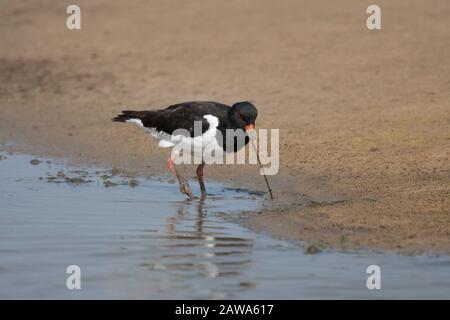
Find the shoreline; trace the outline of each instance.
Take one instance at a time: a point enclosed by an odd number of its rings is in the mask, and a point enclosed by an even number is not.
[[[243,186],[237,181],[231,182],[224,178],[219,176],[214,178],[213,182],[224,183],[232,188],[241,188],[253,192],[263,192],[265,195],[259,210],[255,211],[249,211],[244,208],[235,216],[231,217],[232,221],[258,233],[262,233],[277,239],[296,242],[300,241],[305,252],[315,253],[328,250],[349,252],[356,251],[368,251],[389,254],[412,255],[429,255],[450,254],[446,247],[431,247],[414,245],[394,246],[390,245],[390,239],[385,242],[380,241],[373,243],[361,241],[364,237],[365,230],[352,229],[353,235],[349,238],[343,239],[342,233],[327,225],[323,226],[319,219],[324,217],[311,215],[310,210],[327,207],[331,208],[335,206],[344,205],[350,200],[337,196],[331,197],[331,195],[326,196],[322,193],[315,194],[316,199],[303,195],[295,202],[291,195],[274,201],[268,199],[267,192],[254,189],[255,184],[248,183]],[[150,174],[138,171],[134,168],[128,167],[115,166],[106,162],[90,161],[85,158],[70,158],[66,156],[59,156],[49,153],[33,151],[28,147],[16,145],[6,145],[0,143],[1,151],[8,153],[30,155],[37,158],[48,158],[66,163],[70,166],[85,168],[98,167],[108,170],[116,170],[130,176],[143,177],[147,179],[165,180],[169,181],[174,179],[167,173],[154,173]],[[189,178],[195,184],[195,175]],[[372,201],[370,198],[365,201]],[[299,229],[295,228],[300,225]]]

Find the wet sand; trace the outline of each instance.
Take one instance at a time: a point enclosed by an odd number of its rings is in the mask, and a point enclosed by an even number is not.
[[[280,128],[280,174],[270,178],[277,200],[266,204],[262,214],[244,214],[241,221],[247,226],[284,238],[306,240],[314,245],[349,248],[366,247],[412,253],[422,251],[450,252],[450,55],[450,2],[443,0],[428,4],[422,1],[377,1],[382,9],[382,30],[371,32],[365,26],[367,2],[343,1],[337,8],[333,1],[193,1],[133,1],[105,1],[79,1],[82,9],[82,31],[70,31],[65,28],[65,1],[3,1],[0,5],[0,143],[15,142],[12,150],[70,158],[74,162],[127,168],[146,175],[166,174],[165,161],[169,152],[158,150],[152,139],[134,127],[110,122],[110,118],[124,108],[156,108],[187,100],[212,100],[230,103],[242,100],[252,100],[259,109],[258,128]],[[205,170],[208,179],[227,180],[243,187],[264,190],[263,180],[255,166],[214,166]],[[186,174],[194,177],[194,167],[185,167]]]

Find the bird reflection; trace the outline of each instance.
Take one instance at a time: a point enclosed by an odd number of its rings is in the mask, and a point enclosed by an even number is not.
[[[175,214],[166,218],[166,229],[167,233],[166,240],[168,240],[167,248],[161,256],[158,262],[159,266],[163,265],[165,270],[184,271],[197,271],[198,274],[211,278],[233,274],[240,274],[245,266],[249,265],[251,261],[251,256],[252,240],[233,236],[232,231],[226,225],[221,217],[217,216],[208,217],[207,212],[208,205],[203,201],[196,201],[189,200],[176,203],[178,207]]]
[[[187,215],[189,210],[189,206],[193,204],[191,200],[188,200],[181,202],[176,215],[171,216],[167,217],[167,236],[171,240],[175,234],[175,225],[179,220],[183,220]],[[195,203],[196,211],[196,216],[197,214],[195,225],[196,226],[195,231],[196,234],[200,239],[203,235],[203,224],[205,212],[204,209],[204,201],[200,200],[196,205]]]

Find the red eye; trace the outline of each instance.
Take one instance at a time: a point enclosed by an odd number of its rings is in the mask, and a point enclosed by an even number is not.
[[[242,113],[241,115],[239,112],[237,114],[240,119],[243,119]]]

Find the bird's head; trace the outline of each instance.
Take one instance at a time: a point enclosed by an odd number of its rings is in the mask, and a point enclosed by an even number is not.
[[[257,110],[253,104],[249,102],[245,101],[244,102],[240,102],[233,104],[230,110],[229,115],[231,121],[234,126],[238,128],[242,129],[246,132],[255,128],[255,123],[257,116]]]

